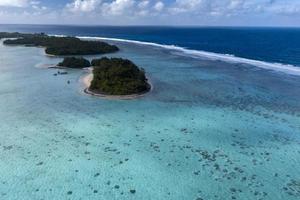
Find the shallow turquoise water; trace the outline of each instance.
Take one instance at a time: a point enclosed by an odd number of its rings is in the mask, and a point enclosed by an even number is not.
[[[46,57],[43,53],[43,49],[23,47],[0,47],[0,175],[1,179],[0,188],[1,199],[168,199],[172,200],[193,199],[300,199],[300,77],[289,75],[245,65],[231,64],[215,61],[201,60],[173,54],[170,50],[142,46],[125,43],[117,43],[121,48],[120,52],[113,55],[132,59],[138,65],[145,68],[154,86],[154,90],[142,98],[130,101],[108,100],[91,97],[83,94],[79,79],[86,73],[81,70],[67,70],[70,74],[63,76],[52,76],[58,70],[42,68],[46,65],[56,64],[62,59]],[[69,79],[72,84],[66,84]]]

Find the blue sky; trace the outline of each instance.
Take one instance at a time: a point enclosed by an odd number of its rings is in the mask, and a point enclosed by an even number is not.
[[[66,24],[97,25],[187,25],[210,26],[300,26],[300,0],[0,0],[0,23],[19,23],[42,24]]]

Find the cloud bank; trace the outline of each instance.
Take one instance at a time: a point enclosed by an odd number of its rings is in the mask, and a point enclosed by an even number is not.
[[[58,24],[62,23],[75,24],[101,24],[124,25],[140,24],[165,25],[233,25],[284,26],[300,26],[300,0],[194,0],[54,0],[50,1],[42,0],[38,1],[24,0],[0,0],[0,23],[49,23]]]

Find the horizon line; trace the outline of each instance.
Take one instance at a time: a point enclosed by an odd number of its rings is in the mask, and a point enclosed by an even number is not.
[[[172,27],[177,28],[175,27],[181,28],[179,27],[186,28],[190,27],[193,28],[291,28],[300,29],[300,26],[267,26],[269,25],[261,26],[263,25],[254,26],[232,25],[157,25],[153,24],[145,25],[138,24],[134,25],[122,25],[124,24],[117,25],[109,24],[111,25],[97,24],[57,24],[47,23],[43,24],[37,23],[0,23],[0,25],[20,25],[39,26],[69,26],[88,27]]]

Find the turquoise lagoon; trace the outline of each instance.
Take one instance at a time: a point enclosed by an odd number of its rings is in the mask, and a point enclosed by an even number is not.
[[[231,63],[191,57],[168,49],[118,41],[112,41],[121,48],[120,52],[109,56],[129,58],[141,67],[145,68],[154,87],[152,91],[143,97],[135,100],[110,100],[93,97],[84,94],[81,78],[87,73],[83,70],[66,70],[68,75],[52,76],[58,70],[45,68],[59,62],[62,58],[45,56],[42,48],[16,46],[12,47],[3,46],[1,41],[0,53],[0,199],[134,199],[179,200],[238,199],[295,200],[300,199],[300,76],[260,68],[245,64]],[[89,56],[90,59],[100,56]]]

